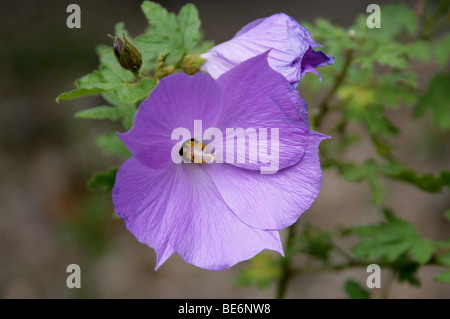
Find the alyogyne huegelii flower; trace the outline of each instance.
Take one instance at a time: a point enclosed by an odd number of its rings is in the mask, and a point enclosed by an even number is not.
[[[301,214],[310,207],[320,191],[322,175],[318,154],[319,144],[326,136],[309,129],[306,103],[293,87],[291,81],[270,67],[272,50],[248,59],[220,75],[216,80],[204,73],[197,73],[192,76],[179,73],[164,77],[148,98],[140,106],[135,116],[134,126],[128,132],[119,135],[133,155],[119,169],[112,195],[116,212],[139,241],[153,248],[157,256],[156,270],[174,253],[178,253],[184,261],[205,269],[221,270],[254,256],[265,248],[284,254],[278,231],[295,223]],[[240,128],[248,132],[265,132],[269,141],[265,146],[277,155],[276,169],[268,174],[261,171],[270,165],[264,156],[258,156],[256,160],[248,161],[252,155],[261,153],[262,145],[255,147],[248,137],[243,145],[247,152],[244,156],[235,154],[240,147],[232,148],[235,152],[227,158],[230,138],[226,133],[229,128]],[[220,143],[218,135],[206,139],[208,127],[223,132],[224,144]],[[181,128],[191,135],[184,139],[173,133]],[[208,148],[212,152],[202,160],[202,154]],[[218,156],[223,158],[223,162],[212,160]],[[201,132],[196,125],[200,121],[202,125]]]
[[[256,20],[243,27],[233,38],[228,41],[215,46],[205,53],[200,56],[207,61],[202,65],[201,70],[209,73],[212,77],[217,78],[222,74],[242,62],[250,58],[270,50],[268,62],[270,66],[276,71],[284,75],[295,88],[301,79],[306,73],[311,72],[315,73],[320,76],[315,68],[334,63],[334,57],[325,54],[321,51],[316,51],[312,48],[321,46],[312,39],[310,33],[293,18],[283,13],[277,13],[269,17]]]

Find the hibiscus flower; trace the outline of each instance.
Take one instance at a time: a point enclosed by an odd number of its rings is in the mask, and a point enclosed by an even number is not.
[[[270,52],[265,52],[244,62],[224,73],[216,80],[206,74],[200,73],[190,76],[183,74],[173,74],[162,79],[149,98],[141,104],[136,114],[133,129],[119,136],[133,155],[119,169],[112,195],[116,212],[125,222],[128,229],[141,242],[153,248],[157,256],[156,270],[174,253],[178,253],[184,261],[205,269],[221,270],[253,257],[265,248],[284,254],[278,231],[295,223],[301,214],[309,208],[319,193],[322,175],[318,154],[319,143],[327,136],[310,130],[307,114],[307,105],[287,79],[269,66]],[[239,161],[237,156],[230,156],[232,160],[223,162],[202,160],[202,152],[206,151],[205,132],[208,128],[220,129],[228,142],[230,138],[225,133],[227,128],[258,129],[277,129],[279,135],[275,145],[278,153],[277,170],[263,175],[261,169],[270,165],[259,156],[256,161]],[[185,128],[191,135],[184,140],[173,138],[173,133],[180,128]],[[213,143],[215,151],[208,156],[228,151]],[[195,121],[201,121],[203,129],[200,133],[195,126]],[[174,154],[185,160],[173,161]],[[248,160],[251,150],[243,157]]]

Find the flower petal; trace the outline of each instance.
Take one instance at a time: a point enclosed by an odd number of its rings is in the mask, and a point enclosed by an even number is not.
[[[268,51],[244,62],[222,75],[217,81],[224,93],[224,102],[218,125],[224,132],[229,128],[255,129],[256,130],[265,129],[269,132],[275,129],[279,129],[279,154],[278,159],[280,169],[295,164],[301,159],[308,140],[309,122],[307,115],[308,110],[306,103],[284,77],[269,67],[267,60]],[[255,170],[268,165],[258,161],[254,163],[249,163],[249,157],[258,155],[258,145],[254,143],[249,147],[249,138],[246,142],[247,155],[241,150],[237,152],[238,147],[234,150],[233,163],[226,162],[241,167]],[[259,142],[264,142],[265,138],[258,134]],[[233,142],[228,134],[226,144]],[[267,144],[276,143],[274,138]],[[246,155],[244,164],[242,158],[242,154]],[[228,155],[231,150],[227,149]]]
[[[171,148],[179,141],[171,139],[172,132],[177,128],[187,128],[194,138],[194,119],[201,119],[204,127],[215,126],[222,106],[223,94],[221,89],[211,77],[205,74],[198,73],[191,77],[180,73],[163,78],[153,91],[150,97],[141,104],[135,116],[134,126],[127,132],[119,135],[132,154],[146,153],[146,157],[151,158],[156,167],[161,167],[171,162]],[[214,113],[210,110],[214,108]]]
[[[193,187],[192,208],[188,215],[183,219],[184,227],[180,227],[179,231],[173,234],[177,239],[176,251],[185,261],[199,267],[212,270],[220,270],[228,268],[241,261],[250,259],[264,249],[270,249],[278,252],[284,256],[281,241],[277,231],[265,231],[251,227],[241,221],[227,206],[213,183],[202,167],[195,165],[185,165],[190,169],[190,176],[196,176],[191,180],[195,183]],[[218,167],[228,166],[225,164],[217,164]]]
[[[269,65],[276,71],[282,74],[295,87],[306,72],[310,72],[311,64],[302,62],[305,52],[311,49],[311,46],[318,46],[311,38],[311,36],[305,27],[301,26],[295,19],[283,13],[278,13],[269,17],[254,21],[245,26],[230,40],[214,47],[201,56],[207,60],[202,66],[201,70],[216,78],[242,62],[271,49],[269,56]],[[308,70],[303,72],[303,67]]]
[[[312,72],[318,75],[321,81],[321,75],[317,72],[316,68],[325,66],[334,63],[334,57],[325,54],[321,51],[314,51],[311,46],[305,53],[301,62],[301,70],[300,79],[307,73]],[[294,83],[295,87],[298,83]]]
[[[278,232],[274,231],[265,231],[251,227],[242,222],[227,206],[207,174],[203,170],[202,165],[173,165],[169,168],[156,170],[150,168],[133,156],[122,165],[118,172],[113,192],[113,200],[116,211],[124,220],[129,231],[133,233],[139,241],[155,249],[157,256],[157,269],[175,250],[187,262],[202,268],[216,270],[224,269],[232,266],[238,262],[249,259],[264,249],[271,249],[283,253],[282,247]]]
[[[231,210],[244,222],[253,227],[268,230],[281,229],[292,225],[304,211],[308,209],[319,193],[321,184],[322,175],[318,152],[319,144],[326,136],[310,130],[309,141],[304,156],[298,164],[282,170],[272,175],[262,175],[255,171],[245,170],[226,164],[206,166],[206,172],[210,175],[221,195]]]
[[[112,194],[113,203],[117,214],[124,220],[129,231],[134,234],[139,241],[148,245],[154,249],[157,255],[157,269],[175,250],[171,242],[170,235],[178,221],[175,215],[166,213],[170,207],[169,199],[176,201],[180,210],[190,210],[188,194],[178,187],[177,178],[180,174],[175,165],[165,169],[152,169],[133,156],[122,165],[117,173],[115,183]],[[177,195],[172,197],[172,192]]]

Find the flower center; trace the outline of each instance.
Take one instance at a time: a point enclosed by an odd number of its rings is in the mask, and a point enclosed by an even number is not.
[[[215,156],[207,153],[207,147],[193,138],[189,140],[185,141],[179,151],[179,155],[183,158],[184,162],[200,164],[206,162],[210,163],[214,160]]]

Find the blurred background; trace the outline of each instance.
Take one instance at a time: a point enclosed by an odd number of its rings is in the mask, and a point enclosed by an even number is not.
[[[138,242],[126,229],[123,222],[115,216],[109,195],[87,189],[86,182],[93,173],[121,163],[121,159],[105,155],[95,146],[95,139],[100,133],[110,131],[114,123],[73,118],[76,111],[105,103],[98,97],[87,97],[73,101],[54,102],[57,95],[75,88],[74,81],[97,67],[99,61],[94,48],[99,44],[110,44],[107,33],[113,33],[115,22],[123,21],[132,36],[140,35],[148,24],[140,9],[141,0],[1,1],[0,5],[0,288],[0,298],[272,298],[275,294],[274,285],[260,291],[256,286],[238,288],[233,281],[246,262],[220,272],[206,271],[185,263],[175,254],[157,271],[153,271],[156,259],[154,251]],[[228,40],[244,25],[254,20],[278,12],[285,12],[300,21],[313,22],[315,18],[322,17],[342,26],[350,26],[358,14],[365,13],[368,5],[374,1],[289,0],[229,1],[194,0],[202,21],[205,38],[219,43]],[[322,229],[365,224],[379,219],[379,214],[371,203],[369,190],[365,184],[345,183],[333,171],[325,171],[321,193],[313,205],[299,220],[307,221]],[[434,130],[427,116],[412,120],[410,109],[399,109],[390,114],[402,132],[395,141],[400,158],[420,171],[436,173],[442,169],[450,169],[450,153],[449,136]],[[442,212],[450,206],[449,192],[434,195],[422,192],[410,185],[391,183],[388,201],[398,214],[414,223],[422,235],[431,239],[442,239],[449,235],[449,224],[444,222]],[[353,278],[366,282],[365,268],[336,272],[305,275],[297,278],[290,284],[287,298],[347,298],[342,287],[346,279]],[[432,277],[437,271],[424,266],[419,275],[422,282],[421,289],[395,283],[390,292],[390,298],[450,298],[450,286],[433,282]],[[73,262],[81,267],[81,289],[68,289],[66,285],[66,267]],[[66,8],[71,2],[81,6],[81,29],[68,29]],[[170,11],[178,12],[186,1],[157,1]],[[354,150],[353,158],[363,158],[368,149],[363,145]],[[378,5],[395,2],[377,0]],[[417,1],[405,1],[411,7]]]

